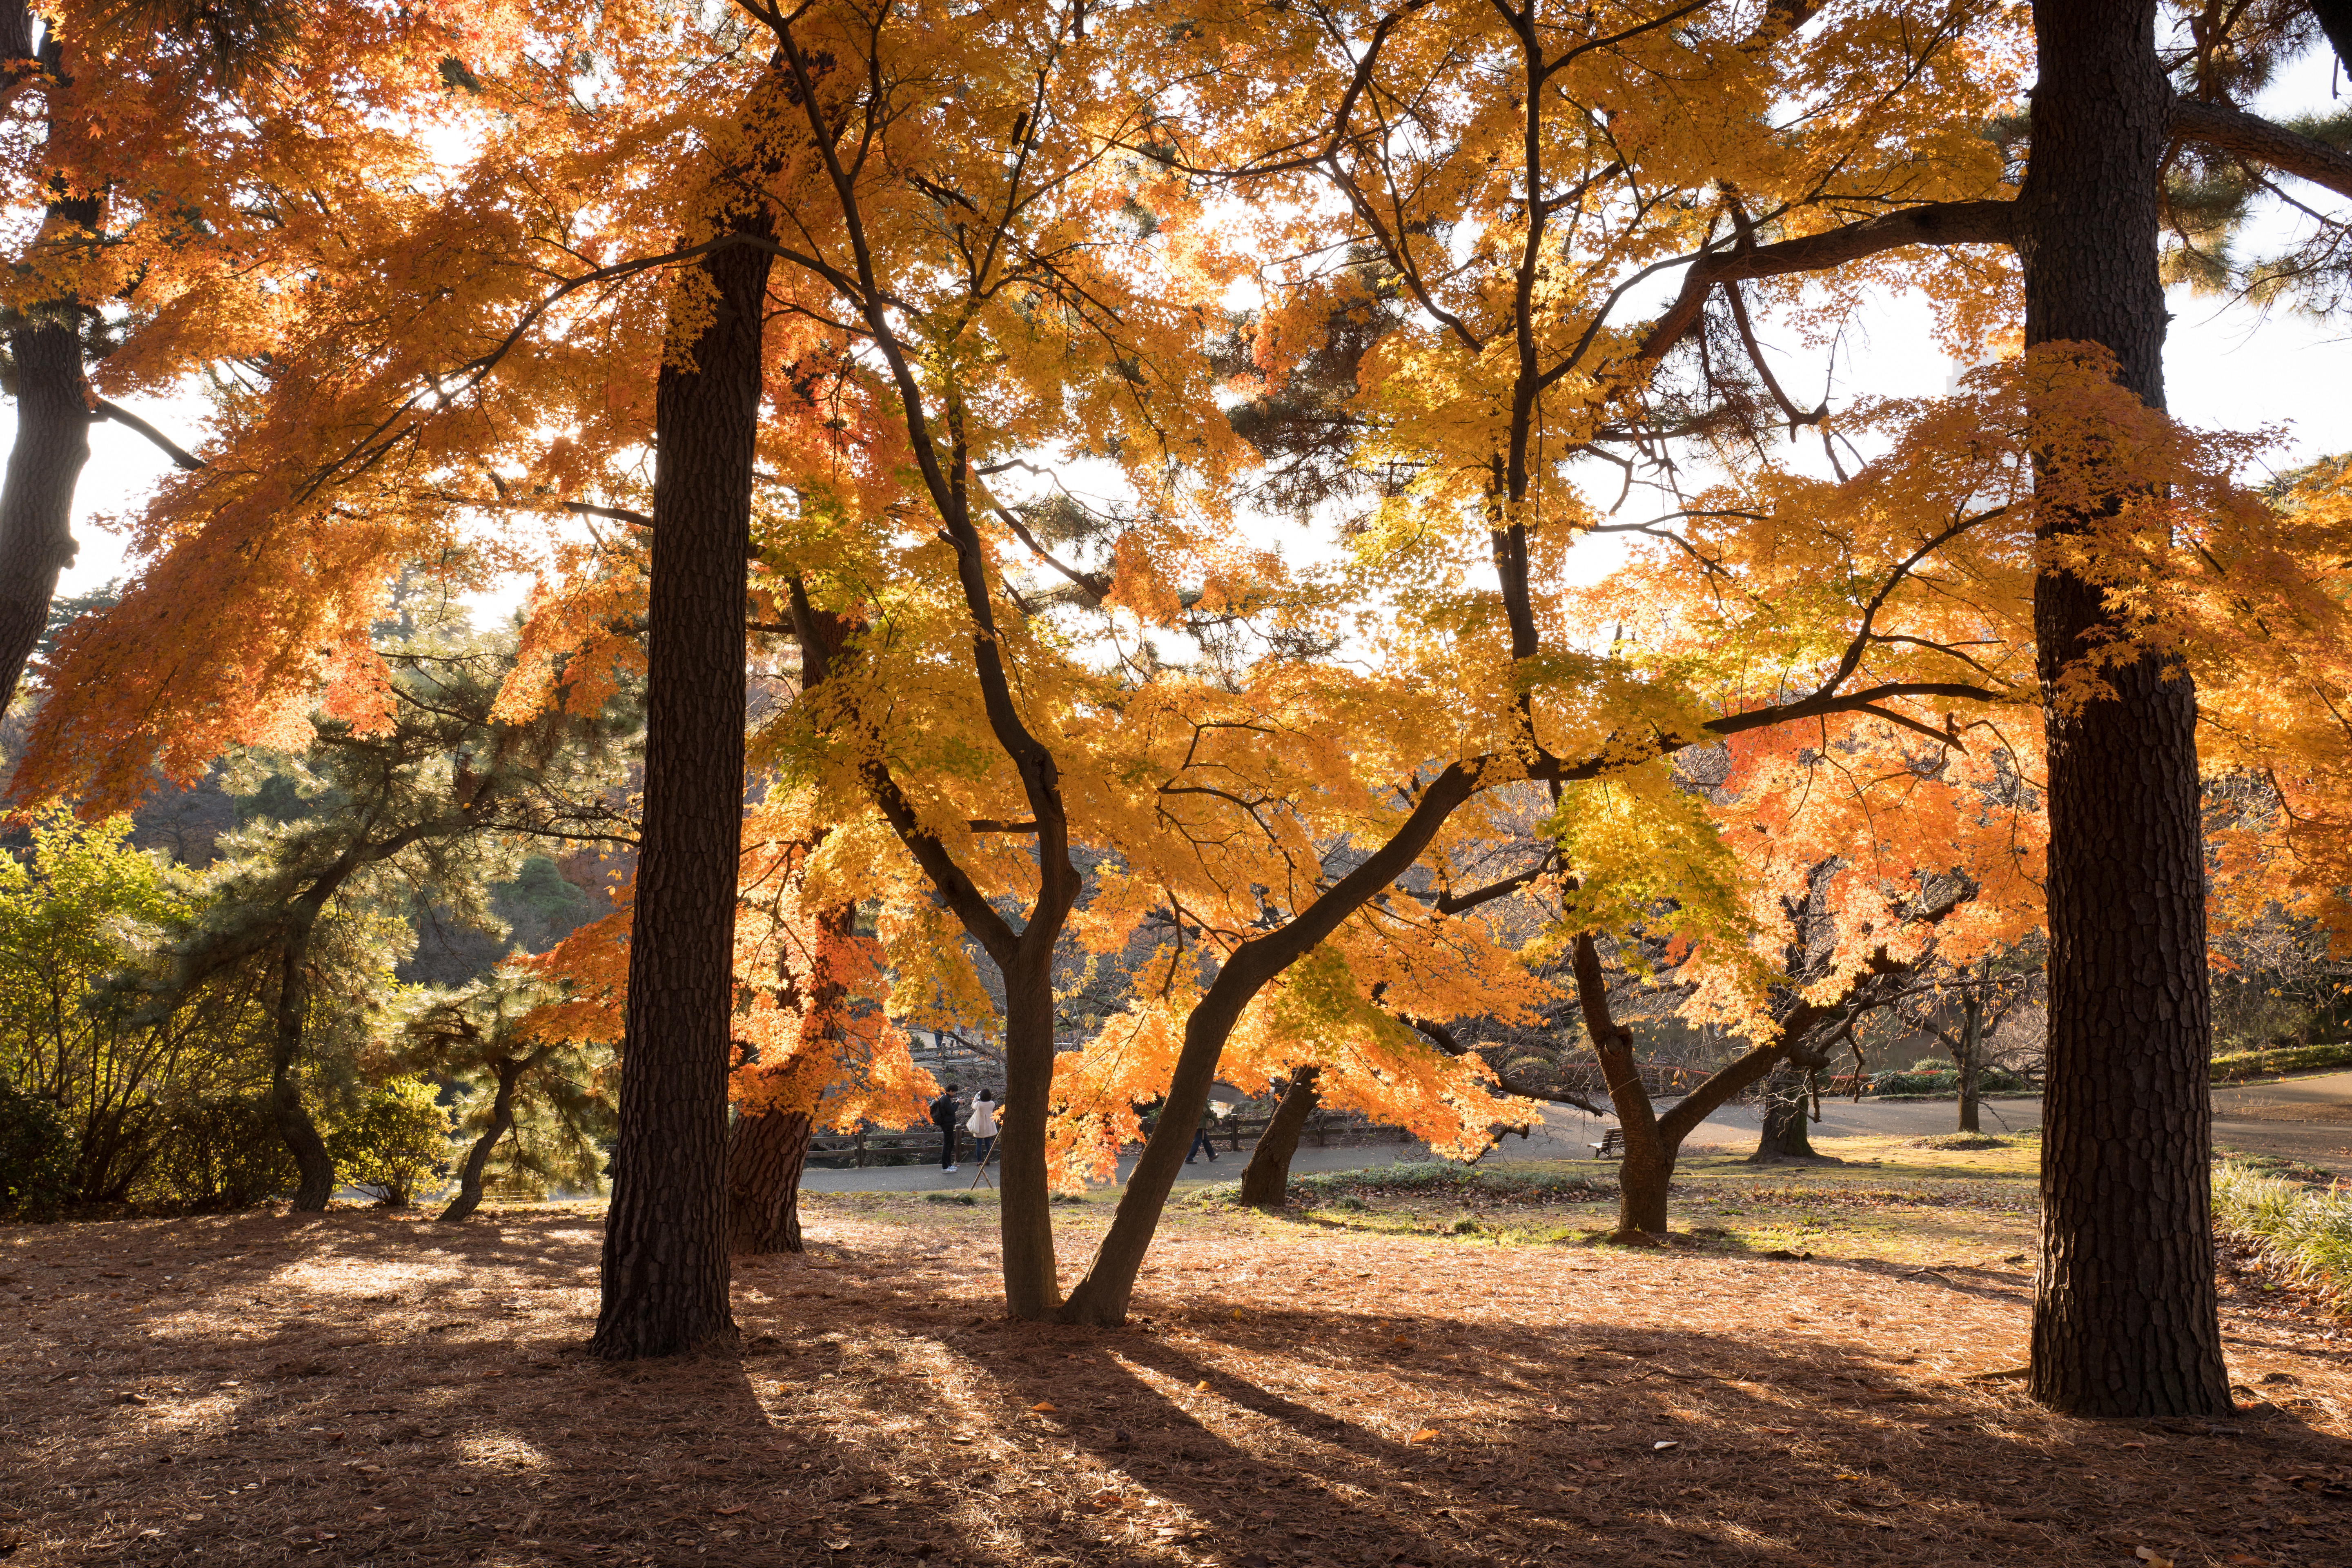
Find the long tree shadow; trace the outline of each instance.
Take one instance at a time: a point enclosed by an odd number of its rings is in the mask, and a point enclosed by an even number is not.
[[[23,1536],[16,1562],[474,1563],[1177,1564],[1246,1568],[1334,1563],[2115,1563],[2143,1543],[2162,1556],[2326,1563],[2352,1527],[2346,1444],[2270,1413],[2197,1426],[2069,1421],[2029,1406],[2013,1384],[1951,1382],[1871,1338],[1776,1333],[1723,1287],[1770,1302],[1790,1278],[1764,1268],[1685,1279],[1720,1304],[1635,1321],[1673,1267],[1734,1269],[1740,1260],[1598,1258],[1582,1250],[1496,1249],[1480,1258],[1386,1258],[1380,1299],[1319,1301],[1306,1274],[1149,1289],[1134,1329],[1076,1330],[1003,1321],[971,1233],[866,1234],[738,1267],[740,1347],[619,1367],[581,1354],[594,1307],[595,1216],[557,1212],[449,1228],[362,1214],[0,1232],[0,1274],[52,1280],[5,1319],[16,1353],[0,1370],[0,1541]]]

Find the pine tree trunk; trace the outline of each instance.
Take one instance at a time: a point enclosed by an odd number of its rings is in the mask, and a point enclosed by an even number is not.
[[[1784,1160],[1811,1161],[1820,1158],[1809,1141],[1810,1096],[1803,1074],[1785,1065],[1775,1068],[1764,1089],[1762,1128],[1758,1149],[1750,1157],[1750,1163],[1768,1163]]]
[[[805,1109],[776,1109],[739,1115],[729,1134],[727,1169],[729,1186],[730,1244],[734,1253],[749,1255],[803,1251],[797,1208],[799,1186],[813,1133],[813,1118]]]
[[[486,1165],[500,1139],[512,1128],[515,1087],[527,1062],[520,1058],[500,1058],[491,1065],[499,1081],[486,1131],[474,1142],[461,1168],[459,1192],[436,1218],[444,1222],[460,1221],[474,1214],[483,1197]]]
[[[656,405],[656,454],[650,564],[643,823],[631,936],[614,1187],[602,1259],[602,1305],[591,1352],[612,1360],[676,1353],[731,1332],[726,1156],[734,927],[743,800],[744,615],[768,251],[746,244],[712,252],[698,265],[673,310],[707,321],[690,342],[675,345],[659,371]],[[772,220],[763,207],[733,215],[733,231],[771,239]]]
[[[292,1206],[295,1212],[322,1212],[328,1207],[335,1184],[333,1161],[302,1100],[298,1071],[309,1004],[307,946],[312,926],[309,920],[299,919],[280,942],[278,992],[276,1004],[270,1106],[275,1123],[297,1163],[299,1179]]]
[[[1982,1003],[1973,996],[1963,1001],[1963,1026],[1958,1055],[1958,1131],[1974,1134],[1980,1131],[1979,1100],[1979,1065],[1982,1026]]]
[[[2047,703],[2059,674],[2112,624],[2097,585],[2065,573],[2046,572],[2036,580],[2037,654],[2045,690],[2048,772],[2049,1046],[2043,1125],[2042,1234],[2029,1388],[2038,1400],[2071,1414],[2146,1415],[2227,1413],[2231,1403],[2219,1338],[2210,1215],[2209,1021],[2194,693],[2186,673],[2158,655],[2103,671],[2116,692],[2067,713]],[[2158,268],[2158,192],[2168,138],[2169,88],[2154,49],[2155,0],[2039,0],[2033,10],[2040,74],[2032,100],[2032,149],[2019,208],[2028,343],[2096,342],[2115,353],[2124,385],[2160,408],[2166,310]]]
[[[1318,1067],[1307,1066],[1297,1070],[1255,1147],[1240,1183],[1240,1200],[1244,1205],[1278,1210],[1286,1200],[1289,1170],[1303,1127],[1318,1102]]]

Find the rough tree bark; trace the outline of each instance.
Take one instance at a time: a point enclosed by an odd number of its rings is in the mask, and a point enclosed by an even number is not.
[[[1303,1127],[1318,1103],[1317,1081],[1320,1068],[1310,1064],[1297,1070],[1256,1143],[1240,1181],[1240,1202],[1247,1206],[1279,1209],[1286,1199],[1289,1169]]]
[[[459,1173],[459,1191],[436,1218],[441,1222],[457,1222],[470,1216],[482,1200],[487,1163],[499,1142],[512,1128],[515,1090],[522,1074],[537,1056],[500,1058],[490,1065],[498,1081],[487,1128],[470,1147]]]
[[[738,1116],[729,1134],[726,1163],[729,1189],[729,1245],[734,1253],[751,1255],[803,1250],[796,1201],[814,1129],[813,1116],[807,1109],[770,1109]]]
[[[2231,1408],[2219,1338],[2210,1215],[2209,1023],[2194,690],[2178,665],[2152,653],[2106,673],[2115,694],[2067,710],[2047,704],[2049,848],[2049,1036],[2042,1186],[2043,1215],[2029,1389],[2039,1401],[2073,1414],[2124,1415],[2221,1414]],[[2033,9],[2040,75],[2031,100],[2032,144],[2016,235],[2026,286],[2025,343],[2098,343],[2115,354],[2124,385],[2161,408],[2166,305],[2158,273],[2158,181],[2168,142],[2169,87],[2154,48],[2156,0],[2040,0]],[[2115,624],[2095,584],[2054,570],[2036,580],[2038,663],[2048,700],[2062,671]],[[2053,532],[2090,521],[2043,520]]]
[[[1782,1161],[1815,1161],[1821,1158],[1810,1142],[1809,1128],[1811,1095],[1804,1073],[1784,1062],[1769,1076],[1763,1093],[1762,1128],[1758,1149],[1749,1158],[1751,1163],[1768,1163]]]
[[[741,821],[746,683],[743,626],[768,250],[752,242],[711,251],[680,287],[702,292],[680,309],[703,325],[690,341],[673,342],[658,376],[656,405],[656,451],[650,567],[643,825],[632,926],[614,1185],[602,1258],[602,1301],[591,1352],[613,1360],[676,1353],[735,1331],[730,1305],[726,1112],[734,992],[733,942]],[[772,216],[755,196],[730,212],[723,227],[759,242],[772,240]]]

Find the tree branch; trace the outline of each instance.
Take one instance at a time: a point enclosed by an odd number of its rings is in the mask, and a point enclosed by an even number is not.
[[[209,465],[179,447],[146,420],[106,399],[94,399],[93,410],[100,417],[123,426],[142,435],[169,456],[178,468],[190,471],[205,469]]]
[[[2332,146],[2226,104],[2176,98],[2171,109],[2171,130],[2176,137],[2262,163],[2279,171],[2314,183],[2347,197],[2352,197],[2352,157]]]
[[[1708,292],[1716,284],[1825,270],[1892,249],[1919,245],[2013,244],[2016,227],[2015,203],[2003,199],[1924,205],[1820,233],[1747,249],[1705,254],[1693,261],[1676,301],[1652,326],[1635,357],[1654,362],[1677,344],[1696,324]]]

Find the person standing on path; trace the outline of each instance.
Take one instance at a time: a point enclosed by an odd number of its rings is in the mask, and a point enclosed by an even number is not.
[[[956,1097],[960,1085],[950,1082],[929,1107],[931,1120],[942,1135],[941,1168],[944,1173],[957,1171],[956,1156],[959,1128],[959,1110]]]
[[[985,1169],[997,1135],[997,1105],[989,1090],[984,1088],[978,1090],[966,1127],[975,1138],[975,1159],[977,1166]]]

